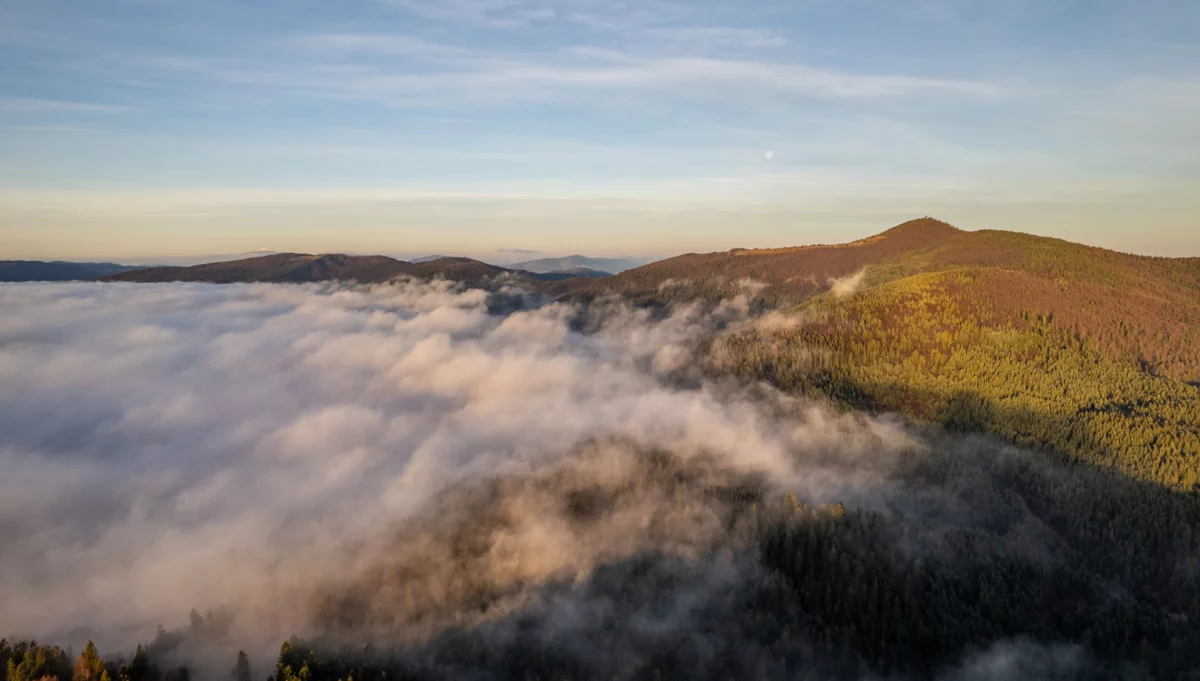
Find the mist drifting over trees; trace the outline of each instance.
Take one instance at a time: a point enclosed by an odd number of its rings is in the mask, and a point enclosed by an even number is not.
[[[753,314],[754,281],[722,301],[637,309],[615,299],[546,304],[533,293],[501,284],[488,291],[441,282],[384,285],[22,284],[0,292],[0,555],[0,665],[7,681],[43,678],[213,679],[578,678],[1181,678],[1200,669],[1200,514],[1194,496],[984,437],[947,431],[779,392],[746,371],[730,371],[746,338],[781,333],[797,357],[807,318]],[[28,638],[59,644],[62,650],[29,647]]]

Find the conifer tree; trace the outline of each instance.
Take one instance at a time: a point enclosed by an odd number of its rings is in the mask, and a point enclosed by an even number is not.
[[[239,650],[235,667],[232,676],[235,681],[251,681],[252,677],[248,657],[244,650]]]
[[[73,671],[73,681],[110,681],[109,674],[103,663],[93,642],[89,640],[85,649],[76,660]]]

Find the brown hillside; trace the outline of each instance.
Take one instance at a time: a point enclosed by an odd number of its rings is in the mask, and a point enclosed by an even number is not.
[[[586,294],[597,294],[610,291],[639,298],[657,297],[663,287],[690,289],[698,296],[709,294],[723,295],[743,279],[768,284],[767,297],[778,302],[797,302],[829,288],[833,280],[851,276],[866,267],[928,252],[945,245],[965,233],[946,223],[928,217],[905,223],[873,237],[848,244],[811,246],[777,249],[737,249],[722,253],[688,254],[657,262],[597,281],[581,290]]]
[[[1052,318],[1056,325],[1086,338],[1156,374],[1194,382],[1200,381],[1200,258],[1178,259],[1131,255],[1050,238],[996,230],[969,232],[929,217],[904,223],[873,237],[846,244],[685,255],[654,263],[601,280],[571,286],[574,295],[591,296],[613,291],[644,302],[714,298],[750,291],[766,306],[789,307],[830,291],[835,281],[862,273],[859,290],[923,273],[963,271],[971,273],[971,287],[955,292],[966,310],[981,301],[997,316],[993,323],[1004,324],[1031,316]],[[766,288],[745,286],[750,281],[766,284]]]
[[[471,286],[482,286],[489,280],[510,270],[468,258],[458,257],[445,257],[434,260],[410,265],[411,270],[405,273],[420,278],[430,278],[441,277],[454,281],[459,281]]]

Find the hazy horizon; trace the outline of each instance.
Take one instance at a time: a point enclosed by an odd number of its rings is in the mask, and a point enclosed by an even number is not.
[[[529,261],[573,257],[601,259],[626,260],[637,265],[645,264],[666,257],[673,257],[674,253],[662,256],[631,256],[623,255],[601,256],[578,253],[565,253],[532,251],[524,249],[500,249],[495,251],[479,252],[472,251],[439,253],[427,252],[385,252],[333,251],[304,253],[300,252],[262,248],[251,251],[232,253],[210,253],[186,256],[115,257],[108,261],[91,259],[67,258],[15,259],[36,262],[59,262],[82,263],[107,262],[129,266],[141,265],[148,266],[182,266],[290,253],[302,255],[322,255],[335,253],[345,255],[380,255],[406,261],[411,261],[432,257],[467,257],[491,264],[502,266],[509,266]]]
[[[431,256],[466,257],[499,266],[509,266],[527,261],[581,256],[587,258],[628,260],[638,266],[688,253],[723,252],[738,248],[763,249],[843,244],[876,235],[908,220],[906,220],[867,232],[847,231],[848,236],[836,241],[814,242],[783,242],[766,244],[734,242],[730,246],[711,250],[682,248],[652,252],[621,251],[613,248],[540,250],[519,248],[498,248],[483,250],[474,248],[413,250],[399,251],[367,248],[358,250],[333,248],[305,250],[267,247],[238,251],[153,255],[115,255],[104,257],[62,257],[51,255],[43,257],[11,257],[0,251],[0,259],[38,261],[85,262],[109,262],[129,266],[184,266],[286,253],[309,254],[380,255],[406,261],[411,261]],[[1066,240],[1135,255],[1183,258],[1200,257],[1200,244],[1192,249],[1125,249],[1085,240]],[[1002,230],[1054,238],[1065,238],[1019,229]],[[964,231],[980,231],[956,226]]]

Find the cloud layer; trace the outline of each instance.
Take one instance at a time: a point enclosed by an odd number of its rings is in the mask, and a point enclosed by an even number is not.
[[[679,370],[693,335],[712,318],[687,309],[660,323],[623,309],[592,322],[599,332],[585,336],[570,330],[580,312],[558,305],[503,317],[488,315],[486,292],[450,290],[447,285],[362,289],[295,286],[80,286],[13,286],[0,289],[6,315],[0,325],[0,497],[0,535],[6,568],[0,577],[1,630],[41,636],[68,634],[76,626],[101,639],[125,631],[124,643],[179,622],[191,607],[253,604],[260,621],[276,616],[283,637],[297,613],[276,609],[282,592],[309,583],[331,568],[319,558],[422,510],[448,483],[532,470],[595,438],[615,438],[684,455],[704,452],[742,470],[770,471],[782,486],[790,482],[790,451],[798,447],[872,447],[898,435],[885,423],[848,426],[780,423],[749,402],[724,397],[714,389],[680,390],[664,387],[655,375]],[[279,560],[297,552],[317,558],[299,562]]]
[[[754,546],[760,512],[791,490],[807,501],[876,510],[897,522],[894,551],[905,560],[987,561],[1000,554],[1044,566],[1063,560],[1065,544],[1006,487],[1040,464],[1023,452],[976,440],[931,438],[887,417],[842,414],[759,387],[717,382],[705,368],[722,362],[713,335],[754,328],[769,334],[781,320],[747,319],[745,299],[650,314],[609,300],[582,307],[554,304],[495,314],[528,299],[519,291],[461,290],[440,282],[364,287],[329,285],[8,285],[0,291],[0,544],[0,634],[79,643],[91,637],[106,650],[123,650],[186,623],[190,609],[214,610],[229,624],[209,669],[195,659],[200,678],[224,674],[236,647],[250,649],[260,670],[286,636],[400,647],[413,665],[480,673],[534,645],[582,665],[596,678],[617,676],[673,649],[675,669],[704,669],[711,654],[771,677],[793,668],[763,652],[737,622],[776,582]],[[1000,640],[989,650],[972,652],[945,672],[955,678],[1013,678],[1043,671],[1069,678],[1088,661],[1083,650]],[[1049,487],[1073,495],[1063,477]]]

